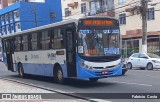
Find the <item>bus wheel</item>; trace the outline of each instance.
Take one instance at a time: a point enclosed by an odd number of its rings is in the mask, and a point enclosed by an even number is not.
[[[64,82],[63,72],[62,72],[61,68],[57,67],[55,71],[55,77],[54,77],[56,82],[60,84],[63,84]]]
[[[24,78],[24,72],[22,64],[18,64],[18,71],[19,77]]]
[[[90,82],[97,82],[98,80],[98,78],[89,78]]]

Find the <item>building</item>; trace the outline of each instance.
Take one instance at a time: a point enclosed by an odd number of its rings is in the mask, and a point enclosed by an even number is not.
[[[117,18],[119,18],[120,23],[120,27],[123,40],[122,44],[123,52],[123,57],[129,57],[132,53],[137,52],[141,52],[142,50],[142,28],[141,9],[141,0],[115,0],[115,13]],[[148,52],[152,52],[154,53],[160,50],[160,23],[159,15],[160,17],[159,9],[160,3],[159,5],[159,0],[148,0],[148,4],[147,21],[147,34],[148,38],[147,43],[147,48]]]
[[[17,2],[23,1],[24,2],[28,2],[39,1],[43,1],[41,0],[0,0],[0,9],[4,8],[13,4]]]
[[[11,0],[10,0],[8,1],[9,6],[7,6],[0,10],[0,35],[4,35],[13,33],[32,28],[48,24],[57,22],[62,20],[61,3],[61,2],[62,1],[58,0],[56,2],[52,0],[45,0],[45,2],[36,2],[38,3],[32,2],[26,2],[26,0],[18,0],[18,3],[17,0],[13,0],[12,1],[14,1],[13,4],[10,2]],[[19,2],[20,1],[22,2]]]
[[[62,4],[62,12],[63,20],[74,19],[74,18],[83,17],[87,14],[86,13],[90,11],[89,8],[89,4],[88,0],[61,0]]]
[[[80,17],[89,16],[94,16],[98,15],[103,16],[110,16],[114,17],[115,16],[114,11],[114,0],[61,0],[62,4],[62,10],[63,20],[71,19]]]

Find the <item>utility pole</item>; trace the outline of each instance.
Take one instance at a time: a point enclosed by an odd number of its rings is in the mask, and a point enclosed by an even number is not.
[[[33,11],[34,15],[34,19],[35,27],[37,27],[37,20],[36,7],[36,3],[34,3],[34,10]]]
[[[148,0],[141,0],[141,9],[142,23],[142,35],[143,33],[142,38],[142,53],[147,53],[147,18],[148,4]]]

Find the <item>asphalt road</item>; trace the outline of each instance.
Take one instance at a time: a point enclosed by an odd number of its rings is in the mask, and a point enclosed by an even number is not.
[[[62,91],[63,92],[69,92],[78,94],[81,93],[97,93],[98,96],[98,93],[120,93],[122,96],[124,92],[125,93],[160,93],[160,70],[155,70],[151,71],[147,70],[130,70],[125,74],[127,75],[116,77],[111,77],[103,79],[101,79],[96,83],[92,83],[87,80],[67,80],[67,83],[64,85],[55,84],[52,78],[36,76],[29,76],[24,79],[19,78],[17,74],[18,73],[15,73],[7,71],[4,65],[0,64],[0,77],[17,80],[23,82],[27,83],[41,86],[53,89]],[[151,100],[149,99],[145,100],[141,99],[136,100],[122,99],[102,99],[105,100],[115,102],[151,102]],[[152,100],[152,102],[159,102],[160,100],[160,99],[158,100]],[[106,95],[104,94],[99,94],[102,95]],[[91,98],[95,98],[94,96]]]

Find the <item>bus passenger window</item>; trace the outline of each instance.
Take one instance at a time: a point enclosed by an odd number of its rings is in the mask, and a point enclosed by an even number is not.
[[[23,47],[23,51],[28,51],[28,36],[27,35],[23,35],[22,41]]]
[[[53,49],[57,49],[64,48],[63,34],[61,30],[62,29],[54,29],[56,30],[52,30],[51,38],[50,43],[50,48]]]
[[[49,49],[49,45],[50,39],[49,31],[43,31],[42,34],[42,39],[41,42],[43,51],[44,50],[48,50]]]
[[[31,37],[32,36],[31,42],[32,48],[32,50],[38,50],[37,37],[37,33],[32,33]]]
[[[31,39],[32,39],[31,36],[32,38],[31,34],[28,34],[28,50],[31,51],[32,50]]]
[[[17,36],[16,38],[15,36],[15,43],[16,47],[15,51],[18,51],[16,52],[20,51],[21,41],[21,37]]]
[[[54,38],[52,38],[50,43],[50,47],[51,49],[54,48]]]

